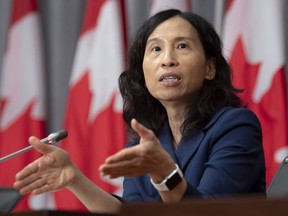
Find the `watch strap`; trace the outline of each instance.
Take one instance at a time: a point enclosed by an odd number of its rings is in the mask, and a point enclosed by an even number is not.
[[[150,177],[150,180],[153,186],[159,191],[170,191],[174,189],[182,180],[183,178],[183,174],[178,165],[176,164],[175,163],[176,168],[160,183],[155,183]]]

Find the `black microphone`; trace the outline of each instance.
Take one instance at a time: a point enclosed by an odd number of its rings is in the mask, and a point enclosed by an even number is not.
[[[40,141],[46,144],[54,144],[67,137],[68,136],[68,132],[65,130],[61,130],[50,134],[45,138],[41,139]],[[31,146],[29,146],[27,147],[10,154],[5,156],[1,158],[0,159],[0,163],[18,155],[30,150],[34,147]]]
[[[40,141],[47,144],[54,144],[67,137],[68,136],[68,132],[65,130],[61,130],[50,134],[45,138]]]

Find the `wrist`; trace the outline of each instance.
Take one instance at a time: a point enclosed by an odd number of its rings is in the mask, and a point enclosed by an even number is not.
[[[159,191],[170,191],[174,189],[178,184],[180,184],[183,179],[183,175],[182,172],[177,164],[175,164],[175,169],[174,169],[159,183],[154,181],[156,180],[152,178],[150,178],[150,180],[153,186]]]
[[[69,173],[70,178],[67,181],[67,186],[65,186],[69,189],[74,188],[72,187],[77,187],[77,184],[79,184],[79,179],[80,179],[82,174],[80,170],[79,170],[73,163],[69,169],[69,171],[70,175]]]

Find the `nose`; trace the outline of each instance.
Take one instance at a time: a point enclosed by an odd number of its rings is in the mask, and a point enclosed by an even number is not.
[[[176,58],[175,57],[173,52],[169,50],[167,50],[167,51],[163,53],[162,67],[173,67],[178,65],[178,62]]]

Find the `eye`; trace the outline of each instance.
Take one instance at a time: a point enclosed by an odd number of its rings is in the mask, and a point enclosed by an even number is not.
[[[177,48],[182,49],[186,48],[187,46],[188,45],[184,43],[180,43],[177,47]]]
[[[153,51],[157,52],[161,50],[162,49],[158,46],[156,46],[152,48],[152,52]]]

